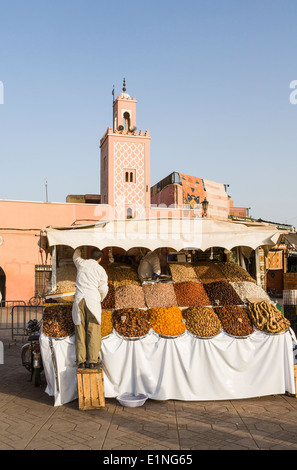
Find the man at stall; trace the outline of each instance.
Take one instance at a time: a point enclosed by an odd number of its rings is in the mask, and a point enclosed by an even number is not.
[[[85,368],[87,362],[90,368],[95,369],[99,367],[99,353],[101,346],[101,303],[107,295],[108,289],[108,278],[105,270],[100,264],[103,254],[99,249],[93,248],[91,252],[90,259],[83,259],[81,255],[81,248],[77,248],[74,253],[73,258],[74,263],[77,269],[76,286],[76,291],[72,311],[72,316],[75,327],[75,339],[76,361],[79,368]]]
[[[156,280],[160,277],[161,271],[160,260],[158,254],[154,251],[155,252],[149,251],[143,258],[140,262],[139,264],[138,271],[138,275],[141,281],[152,278]]]

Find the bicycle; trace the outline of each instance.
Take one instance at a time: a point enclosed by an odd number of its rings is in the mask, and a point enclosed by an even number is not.
[[[45,303],[45,298],[46,298],[45,294],[41,294],[39,293],[29,299],[29,305],[33,306],[37,306],[41,305]]]

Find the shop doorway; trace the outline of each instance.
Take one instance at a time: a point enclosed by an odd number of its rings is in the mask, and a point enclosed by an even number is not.
[[[0,291],[1,293],[0,300],[2,295],[2,301],[5,301],[6,299],[6,277],[5,273],[1,267],[0,268]],[[0,304],[1,306],[1,301]]]

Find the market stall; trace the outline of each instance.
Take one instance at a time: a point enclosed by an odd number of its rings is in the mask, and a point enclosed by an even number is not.
[[[276,394],[295,393],[293,367],[292,338],[289,331],[280,335],[268,335],[260,331],[256,331],[246,339],[233,338],[222,332],[214,339],[198,339],[186,332],[183,336],[173,339],[166,339],[151,332],[143,339],[130,341],[113,334],[102,341],[101,355],[104,369],[104,397],[115,397],[125,392],[146,394],[150,399],[161,400],[173,399],[186,401],[239,399]],[[54,397],[55,407],[77,399],[76,370],[75,359],[74,336],[61,340],[53,340],[53,352],[48,337],[42,335],[40,339],[47,383],[46,393]],[[54,353],[55,362],[51,359]]]
[[[282,232],[271,224],[244,224],[203,219],[151,219],[114,221],[82,226],[56,228],[52,227],[43,230],[55,258],[55,248],[64,245],[74,249],[79,246],[96,246],[101,248],[119,247],[126,251],[139,247],[153,250],[166,247],[179,253],[184,251],[184,261],[168,262],[167,266],[169,274],[163,282],[140,282],[133,267],[107,263],[106,268],[109,279],[109,293],[102,305],[103,309],[102,325],[105,329],[108,314],[109,329],[103,334],[101,353],[104,370],[105,397],[113,397],[125,392],[144,393],[153,399],[210,400],[243,398],[287,392],[295,393],[292,344],[296,340],[293,332],[265,292],[238,263],[199,261],[187,254],[197,251],[204,252],[210,248],[219,247],[227,251],[235,248],[242,252],[275,245]],[[47,393],[54,396],[56,405],[63,404],[76,398],[76,377],[74,336],[71,330],[71,301],[67,313],[57,310],[59,305],[46,307],[44,329],[40,342],[47,381]],[[61,317],[69,320],[61,326]],[[54,284],[55,290],[61,286]],[[66,293],[65,301],[70,300]]]

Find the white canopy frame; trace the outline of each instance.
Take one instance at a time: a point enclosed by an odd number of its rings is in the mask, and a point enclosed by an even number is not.
[[[48,227],[43,230],[43,234],[47,237],[49,247],[60,245],[70,246],[74,249],[80,246],[93,246],[102,249],[109,247],[119,247],[127,251],[138,246],[152,250],[169,247],[179,251],[188,249],[205,251],[213,247],[220,247],[229,251],[236,247],[248,247],[255,250],[261,246],[272,246],[276,245],[280,236],[287,233],[287,231],[277,229],[276,225],[261,223],[243,223],[210,219],[180,218],[159,218],[155,219],[135,219],[106,221],[88,225],[82,225],[66,227]]]

